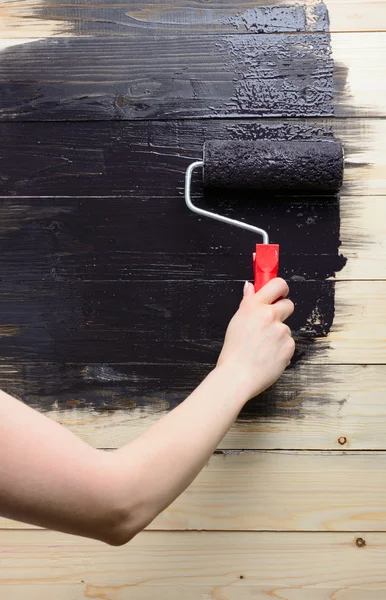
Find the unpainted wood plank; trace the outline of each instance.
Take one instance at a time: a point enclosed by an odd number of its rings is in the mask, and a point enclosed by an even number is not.
[[[223,450],[211,457],[208,464],[184,493],[149,525],[149,529],[164,530],[214,530],[331,531],[386,531],[386,488],[385,484],[386,452],[363,452],[249,451]],[[0,528],[14,528],[14,522],[0,519]]]
[[[1,120],[117,120],[231,117],[272,117],[385,116],[385,92],[386,66],[382,58],[386,49],[386,33],[376,33],[331,34],[322,33],[245,36],[241,34],[193,36],[138,36],[134,38],[110,37],[60,38],[39,40],[2,50],[0,66]]]
[[[177,3],[172,0],[164,2],[151,0],[114,2],[107,0],[95,3],[87,0],[79,0],[75,3],[56,0],[3,0],[1,12],[0,37],[30,37],[108,35],[138,35],[150,30],[158,35],[238,32],[254,33],[271,31],[326,30],[328,25],[322,3],[311,1],[304,2],[300,5],[290,0],[240,0],[233,2],[212,1],[207,5],[197,0],[184,0]],[[373,31],[386,31],[385,3],[381,0],[368,0],[364,2],[344,0],[328,0],[326,4],[332,32]]]
[[[386,119],[298,119],[267,119],[259,121],[243,120],[209,119],[202,120],[94,123],[0,123],[0,134],[2,141],[2,151],[0,159],[0,194],[4,196],[30,196],[37,195],[66,196],[126,196],[133,195],[144,198],[180,195],[183,203],[184,172],[190,163],[201,158],[204,141],[210,139],[273,139],[292,140],[329,139],[333,134],[342,141],[345,149],[345,168],[342,195],[386,195],[386,155],[384,141],[386,134]],[[199,198],[201,192],[198,182],[196,189]]]
[[[1,587],[7,597],[13,600],[24,600],[27,595],[30,600],[45,600],[45,595],[49,598],[54,596],[58,600],[84,600],[83,586],[79,591],[79,585],[75,583],[66,585],[44,584],[44,594],[39,586],[32,590],[30,585],[11,586],[5,585]],[[220,587],[222,600],[269,600],[271,592],[262,591],[260,586],[258,590],[252,585],[246,584],[241,588],[232,589],[230,585],[213,586],[197,584],[184,587],[183,595],[185,600],[197,600],[197,598],[218,598],[214,595]],[[125,586],[108,585],[110,586],[91,586],[87,589],[88,597],[100,598],[100,593],[104,594],[103,598],[107,600],[148,600],[149,596],[149,588],[136,588],[133,593],[131,585]],[[310,588],[289,589],[287,585],[285,589],[279,588],[280,598],[291,600],[331,600],[331,589]],[[370,591],[366,589],[338,589],[339,595],[334,597],[345,600],[384,600],[384,592],[381,585],[380,589]],[[167,585],[162,587],[161,591],[157,591],[157,597],[161,600],[175,600],[180,598],[180,590]]]
[[[206,599],[237,600],[266,600],[276,597],[286,600],[383,600],[386,583],[385,578],[386,537],[384,533],[301,533],[189,532],[144,532],[123,548],[111,548],[100,543],[46,531],[11,531],[2,533],[2,560],[0,564],[0,585],[7,598],[22,600],[26,597],[47,600],[53,595],[60,600],[82,600],[86,598],[103,598],[107,600],[145,600],[154,595],[160,600],[180,600],[181,594],[188,600]],[[358,547],[355,541],[360,538],[366,541],[365,547]]]
[[[219,449],[344,449],[359,450],[386,449],[386,414],[385,395],[386,365],[309,365],[300,363],[292,369],[287,370],[273,388],[247,404],[234,425],[219,445]],[[72,431],[94,447],[113,449],[119,447],[138,436],[175,406],[184,400],[210,370],[210,365],[70,365],[1,363],[0,368],[1,387],[14,394]]]
[[[380,76],[385,82],[386,70],[386,63],[382,60],[382,65],[378,65],[374,55],[380,52],[384,55],[386,48],[386,35],[381,32],[373,32],[348,35],[332,34],[331,39],[332,53],[335,67],[334,80],[334,115],[339,116],[356,116],[360,115],[375,116],[381,116],[385,114],[386,103],[384,90],[382,91],[383,83],[379,84],[376,79]]]
[[[336,279],[344,280],[355,279],[386,279],[386,230],[384,217],[386,209],[386,197],[349,197],[345,196],[340,198],[340,215],[341,219],[340,232],[341,245],[339,251],[347,258],[347,262],[342,270],[336,273]]]
[[[377,294],[382,298],[381,302],[385,302],[386,282],[382,281],[364,282],[347,281],[337,283],[335,290],[335,319],[328,338],[329,348],[325,355],[333,363],[355,363],[360,354],[364,363],[384,363],[386,350],[386,334],[384,312],[378,301]],[[360,295],[360,300],[354,296],[358,291]]]

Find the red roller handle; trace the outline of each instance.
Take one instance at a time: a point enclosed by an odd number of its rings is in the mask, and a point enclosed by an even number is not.
[[[256,251],[253,255],[254,285],[255,293],[269,281],[277,276],[278,271],[279,251],[279,245],[275,244],[256,244]]]

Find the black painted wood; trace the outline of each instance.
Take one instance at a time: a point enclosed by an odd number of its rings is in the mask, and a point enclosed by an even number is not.
[[[111,0],[102,0],[96,3],[85,0],[79,0],[75,3],[58,0],[52,0],[34,6],[31,15],[36,20],[57,22],[56,33],[78,35],[134,35],[143,34],[149,31],[158,35],[167,34],[198,34],[213,32],[233,32],[260,33],[312,31],[328,31],[329,23],[327,9],[322,2],[307,5],[279,6],[270,0],[240,0],[236,3],[195,0],[183,0],[178,2],[159,0],[141,0],[122,2]],[[20,14],[24,17],[29,16],[28,9],[22,2]]]
[[[141,280],[146,281],[222,281],[237,277],[241,281],[252,278],[251,254],[253,245],[247,254],[231,253],[223,255],[222,250],[211,249],[206,253],[157,253],[144,251],[132,252],[128,251],[79,253],[71,252],[64,254],[55,252],[49,257],[40,255],[39,251],[33,251],[29,245],[24,249],[22,245],[18,248],[14,246],[0,257],[0,273],[3,281],[14,282],[52,281],[59,282],[69,281],[100,282]],[[338,254],[298,254],[281,252],[280,275],[289,282],[307,280],[311,281],[333,276],[342,269],[346,261],[345,257]],[[235,248],[239,248],[236,241]]]
[[[241,299],[242,281],[198,282],[194,281],[157,281],[105,282],[58,282],[48,281],[19,283],[3,282],[1,286],[0,309],[2,324],[0,331],[2,336],[1,357],[5,359],[54,361],[59,362],[132,362],[215,362],[221,347],[226,327]],[[326,336],[332,324],[334,313],[334,281],[294,281],[291,286],[291,297],[296,305],[295,313],[288,322],[296,334],[309,339]]]
[[[248,232],[207,219],[201,219],[188,210],[182,197],[146,198],[129,196],[118,198],[0,198],[0,279],[5,283],[43,280],[48,282],[95,281],[204,281],[246,279],[252,276],[251,257],[254,246],[261,238]],[[306,198],[259,196],[239,192],[216,195],[197,202],[200,206],[233,218],[242,219],[267,229],[273,242],[281,244],[280,274],[287,279],[324,279],[332,276],[344,266],[345,258],[339,254],[339,201],[336,197]]]
[[[203,380],[213,367],[210,363],[167,364],[151,363],[86,363],[82,364],[37,362],[9,363],[2,362],[0,366],[0,376],[3,389],[12,394],[23,399],[30,405],[40,410],[51,410],[92,409],[101,414],[117,410],[149,409],[156,413],[171,409],[183,401],[199,383]],[[315,381],[320,381],[320,392],[312,398],[315,404],[335,404],[339,406],[343,401],[333,386],[345,376],[341,368],[336,366],[326,369],[325,365],[316,364],[291,367],[287,369],[277,383],[257,398],[252,400],[244,407],[239,416],[239,420],[253,420],[275,416],[282,418],[301,418],[304,401],[309,403],[309,395],[302,396],[302,391],[310,387],[315,388]]]
[[[263,121],[239,120],[200,120],[78,123],[0,123],[1,150],[0,155],[0,195],[32,195],[110,196],[135,194],[136,197],[172,196],[183,191],[185,169],[194,160],[202,158],[203,142],[208,139],[266,139],[305,140],[331,138],[335,120],[291,120],[267,119]],[[350,165],[350,155],[357,149],[346,146],[346,166]],[[344,131],[347,127],[346,122],[340,120],[339,129]],[[347,184],[343,189],[344,193],[350,192]]]
[[[183,399],[216,362],[227,324],[240,302],[243,279],[250,276],[251,235],[209,221],[204,222],[188,212],[182,198],[184,170],[191,160],[199,158],[205,138],[323,139],[332,135],[331,122],[297,119],[333,115],[333,67],[328,33],[243,35],[282,30],[286,22],[290,30],[310,28],[310,13],[301,7],[256,9],[244,3],[226,5],[214,2],[207,35],[203,33],[201,3],[182,0],[178,24],[164,2],[135,2],[138,18],[122,14],[123,3],[65,4],[53,1],[40,8],[36,18],[64,19],[76,35],[106,33],[110,36],[41,40],[6,49],[0,53],[0,107],[2,150],[0,154],[0,194],[13,197],[0,199],[0,307],[1,311],[0,384],[36,406],[48,408],[58,399],[64,408],[74,405],[112,410],[125,407],[128,392],[134,396],[135,405],[154,407],[156,397],[168,401],[170,408]],[[297,310],[290,323],[299,340],[294,363],[318,352],[322,362],[325,344],[312,344],[315,337],[326,337],[334,317],[334,283],[323,279],[342,267],[345,259],[339,256],[339,205],[336,198],[309,199],[238,197],[242,202],[235,208],[231,196],[205,196],[204,205],[264,225],[282,246],[281,272],[292,280],[291,291]],[[293,369],[246,416],[291,415],[283,403],[289,399],[293,407],[307,382]],[[337,66],[334,73],[335,90],[344,89],[345,67]],[[320,12],[312,22],[317,30],[328,29],[328,14]],[[21,196],[72,196],[68,198],[17,198]],[[312,372],[323,381],[324,364]],[[294,116],[296,120],[283,122],[272,117]],[[259,122],[245,121],[247,116],[259,117]],[[348,115],[343,97],[340,110]],[[224,27],[234,32],[224,36]],[[187,29],[195,35],[180,35]],[[225,15],[219,26],[218,14]]]
[[[46,39],[11,47],[1,52],[0,71],[0,118],[7,120],[33,120],[172,119],[186,117],[274,116],[278,117],[333,116],[333,63],[330,46],[330,37],[328,33],[260,35],[154,36],[150,33],[136,38],[91,37]],[[334,74],[338,86],[346,73],[336,67]]]

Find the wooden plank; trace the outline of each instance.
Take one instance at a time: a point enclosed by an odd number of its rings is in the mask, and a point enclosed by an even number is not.
[[[3,315],[0,333],[3,338],[0,355],[7,360],[39,360],[55,362],[159,362],[170,363],[215,362],[221,349],[225,330],[240,302],[243,281],[212,281],[201,282],[190,279],[162,282],[157,278],[151,281],[101,282],[56,281],[51,277],[41,281],[12,283],[2,282],[1,288],[0,309]],[[297,337],[305,340],[305,344],[299,343],[296,361],[307,354],[308,360],[329,361],[330,353],[326,342],[315,345],[306,342],[319,337],[326,338],[333,322],[335,285],[342,286],[346,282],[318,281],[294,281],[291,286],[291,296],[296,304],[297,309],[288,322]],[[370,329],[381,310],[381,303],[386,292],[386,282],[373,282],[370,288],[365,282],[357,282],[355,307],[366,315],[354,336],[350,362],[364,362],[361,345],[367,338],[370,346],[366,362],[384,362],[383,347],[380,341],[385,329],[379,325],[374,344],[370,344]],[[338,335],[334,349],[338,359],[330,362],[342,362]],[[339,323],[345,328],[346,316],[342,303]],[[375,306],[371,293],[378,295]],[[373,316],[369,310],[376,310]]]
[[[153,423],[185,399],[210,370],[210,365],[143,365],[105,364],[73,365],[38,363],[4,364],[0,365],[1,388],[10,392],[71,430],[94,447],[113,449],[119,447],[133,439],[150,427]],[[235,424],[219,445],[219,449],[346,449],[357,450],[386,449],[386,408],[384,400],[386,371],[386,365],[309,365],[300,363],[293,369],[287,370],[274,387],[246,405]]]
[[[333,63],[330,56],[330,39],[328,34],[287,34],[252,36],[230,35],[160,37],[149,35],[132,38],[113,37],[87,38],[63,38],[40,40],[3,50],[0,66],[0,94],[1,102],[0,119],[47,120],[131,119],[231,116],[329,116],[333,115],[332,100]]]
[[[86,598],[103,598],[107,600],[146,600],[155,594],[159,600],[180,600],[182,592],[186,600],[208,599],[241,600],[266,600],[275,596],[284,600],[329,600],[334,597],[340,600],[383,600],[385,587],[386,537],[384,533],[281,533],[275,533],[145,532],[138,536],[129,544],[120,548],[112,548],[97,542],[47,531],[11,531],[2,533],[2,559],[0,565],[0,581],[2,590],[6,597],[15,600],[33,599],[46,600],[54,596],[60,600],[82,600]],[[361,547],[355,542],[364,538],[366,545]]]
[[[386,197],[374,197],[359,198],[341,197],[340,204],[341,227],[340,232],[341,245],[339,250],[348,259],[343,270],[336,273],[336,279],[386,279],[386,229],[382,215],[386,209]]]
[[[0,67],[1,119],[6,120],[106,120],[167,119],[198,117],[242,117],[363,116],[385,116],[386,65],[382,59],[386,49],[386,33],[335,34],[330,35],[323,33],[245,36],[241,34],[193,36],[138,36],[134,38],[110,37],[58,38],[24,43],[2,51]]]
[[[386,537],[384,533],[303,533],[189,532],[144,532],[124,547],[112,548],[97,542],[46,531],[10,531],[2,533],[2,560],[0,564],[0,584],[5,597],[14,600],[24,600],[26,596],[35,600],[47,600],[54,596],[59,600],[82,600],[86,598],[102,598],[106,600],[145,600],[156,595],[157,600],[179,600],[182,594],[186,600],[208,599],[239,600],[267,600],[275,596],[284,600],[328,600],[335,598],[342,600],[383,600],[385,587]],[[355,542],[363,538],[367,544],[362,547]]]
[[[202,221],[188,211],[181,197],[145,199],[131,196],[118,198],[40,198],[2,199],[0,205],[0,268],[6,282],[34,281],[48,278],[56,281],[108,282],[169,280],[206,281],[246,278],[252,276],[251,253],[256,237],[234,228],[215,225],[209,220]],[[378,208],[381,213],[386,205],[385,197],[345,199],[344,206],[353,217],[346,235],[348,252],[342,257],[340,243],[340,204],[335,198],[307,199],[292,198],[264,199],[257,203],[247,195],[237,194],[237,203],[221,198],[215,203],[207,202],[208,208],[235,218],[243,218],[269,230],[273,241],[281,241],[281,274],[288,279],[316,280],[339,275],[348,260],[355,259],[357,271],[364,279],[373,277],[379,264],[378,278],[386,269],[382,261],[385,227],[380,219],[379,233],[372,234],[371,221]],[[379,256],[371,271],[367,272],[368,259],[378,252]],[[364,267],[361,272],[358,250],[359,245],[363,250]],[[364,212],[368,217],[368,224],[362,225]],[[366,238],[370,235],[366,227],[370,227],[371,241]]]
[[[1,16],[0,37],[31,37],[105,35],[138,35],[150,30],[158,35],[219,32],[242,32],[255,33],[261,31],[289,31],[325,29],[329,26],[324,16],[325,10],[321,3],[309,1],[300,6],[288,0],[240,0],[236,3],[213,1],[207,6],[196,0],[168,1],[150,0],[118,2],[105,0],[96,3],[82,0],[76,2],[52,0],[49,2],[41,0],[3,0]],[[364,2],[344,0],[328,0],[327,5],[331,31],[349,32],[354,31],[386,31],[386,16],[385,5],[382,0],[368,0]],[[275,28],[273,18],[277,19]]]
[[[364,119],[351,121],[346,119],[296,120],[266,119],[262,121],[211,119],[160,122],[70,123],[0,123],[2,150],[0,158],[0,194],[4,196],[31,196],[35,195],[120,196],[134,195],[138,197],[175,196],[177,191],[182,196],[185,170],[192,161],[202,158],[202,147],[205,139],[257,139],[262,138],[292,140],[329,138],[334,134],[345,146],[345,169],[342,195],[386,195],[386,155],[384,141],[386,134],[386,119]]]
[[[13,586],[3,586],[4,591],[11,600],[23,600],[27,595],[32,600],[40,600],[54,596],[59,600],[79,600],[84,598],[83,585],[79,591],[77,584],[62,585],[58,587],[57,583],[44,585],[44,594],[41,587],[34,589],[27,585]],[[220,587],[222,595],[225,600],[268,600],[270,592],[262,591],[260,585],[257,591],[253,585],[246,585],[241,588],[237,587],[235,590],[231,590],[229,585],[214,586],[190,584],[183,592],[185,600],[194,600],[198,598],[213,598],[213,594]],[[96,598],[102,592],[107,600],[127,600],[129,596],[135,600],[148,600],[149,594],[149,588],[142,589],[135,588],[134,593],[131,586],[120,586],[111,585],[107,586],[90,586],[86,592]],[[339,598],[345,600],[383,600],[385,595],[381,585],[379,590],[371,588],[371,592],[367,590],[339,589]],[[279,589],[282,598],[290,600],[309,600],[310,589],[289,589],[287,585],[285,591]],[[157,595],[160,600],[170,599],[174,600],[179,598],[180,590],[173,586],[165,585]],[[312,600],[327,600],[331,598],[329,590],[312,588]]]
[[[48,280],[34,283],[2,283],[1,311],[4,316],[0,331],[2,336],[1,357],[6,360],[39,360],[53,362],[159,362],[161,357],[164,364],[200,362],[214,364],[220,351],[226,326],[239,304],[242,285],[240,281],[208,282],[181,281],[123,282],[119,283],[55,282]],[[291,283],[291,294],[296,306],[295,312],[288,322],[299,341],[295,361],[302,359],[312,363],[383,364],[385,360],[386,326],[384,319],[384,304],[386,300],[386,281],[350,281],[330,282],[296,281]]]
[[[141,280],[182,280],[209,281],[251,277],[251,250],[255,238],[234,228],[215,225],[213,221],[198,219],[188,211],[180,195],[169,198],[144,198],[132,196],[116,198],[2,198],[0,204],[0,271],[7,282],[48,279],[55,281],[111,282]],[[305,279],[316,280],[335,276],[336,280],[373,280],[386,278],[386,224],[383,216],[386,210],[386,196],[342,196],[339,200],[322,198],[264,198],[257,202],[248,195],[238,192],[236,203],[220,192],[214,202],[207,200],[205,207],[234,218],[241,218],[269,230],[272,241],[281,243],[280,274],[288,280]]]
[[[383,328],[385,322],[384,315],[375,296],[379,292],[383,298],[386,291],[385,282],[340,282],[336,286],[335,308],[336,308],[334,323],[328,340],[329,348],[325,355],[330,361],[338,363],[355,363],[361,354],[363,363],[383,363],[386,349],[386,332]],[[361,299],[353,297],[358,291]],[[361,327],[366,323],[366,332]]]
[[[261,530],[284,531],[386,531],[386,487],[385,482],[386,452],[321,452],[289,451],[276,452],[224,450],[212,456],[207,465],[188,489],[167,509],[150,524],[149,530],[212,530],[257,531]],[[0,528],[15,528],[15,522],[1,519]]]
[[[223,455],[215,455],[188,490],[166,511],[157,517],[151,527],[165,529],[221,529],[304,530],[353,531],[358,529],[380,531],[386,531],[386,487],[384,483],[386,456],[382,453],[361,453],[267,452],[243,452],[231,451],[227,455],[225,450]]]
[[[159,600],[179,600],[182,592],[185,599],[264,600],[276,596],[284,600],[329,600],[334,597],[340,600],[384,600],[385,576],[386,537],[384,533],[303,533],[189,532],[144,532],[123,548],[111,548],[97,542],[46,531],[10,531],[2,533],[2,560],[0,564],[0,580],[3,593],[12,600],[22,600],[26,597],[42,600],[48,600],[53,595],[60,600],[81,600],[85,598],[103,598],[107,600],[146,600],[155,594]],[[362,547],[355,542],[363,538],[367,544]]]
[[[386,71],[386,65],[384,61],[379,66],[375,54],[379,51],[384,53],[386,49],[386,37],[384,33],[378,32],[347,35],[332,34],[331,39],[331,45],[335,67],[334,80],[334,94],[335,116],[341,116],[345,115],[350,116],[366,115],[371,116],[384,116],[386,107],[385,94],[381,89],[383,85],[377,82],[378,75],[385,81]],[[355,51],[353,44],[357,44]]]

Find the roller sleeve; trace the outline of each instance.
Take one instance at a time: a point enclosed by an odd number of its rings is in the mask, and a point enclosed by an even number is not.
[[[337,193],[343,182],[344,158],[342,145],[337,140],[305,141],[283,141],[261,140],[251,141],[231,140],[211,140],[204,143],[203,162],[203,184],[207,187],[249,189],[265,192],[282,193],[307,193],[314,194]]]

